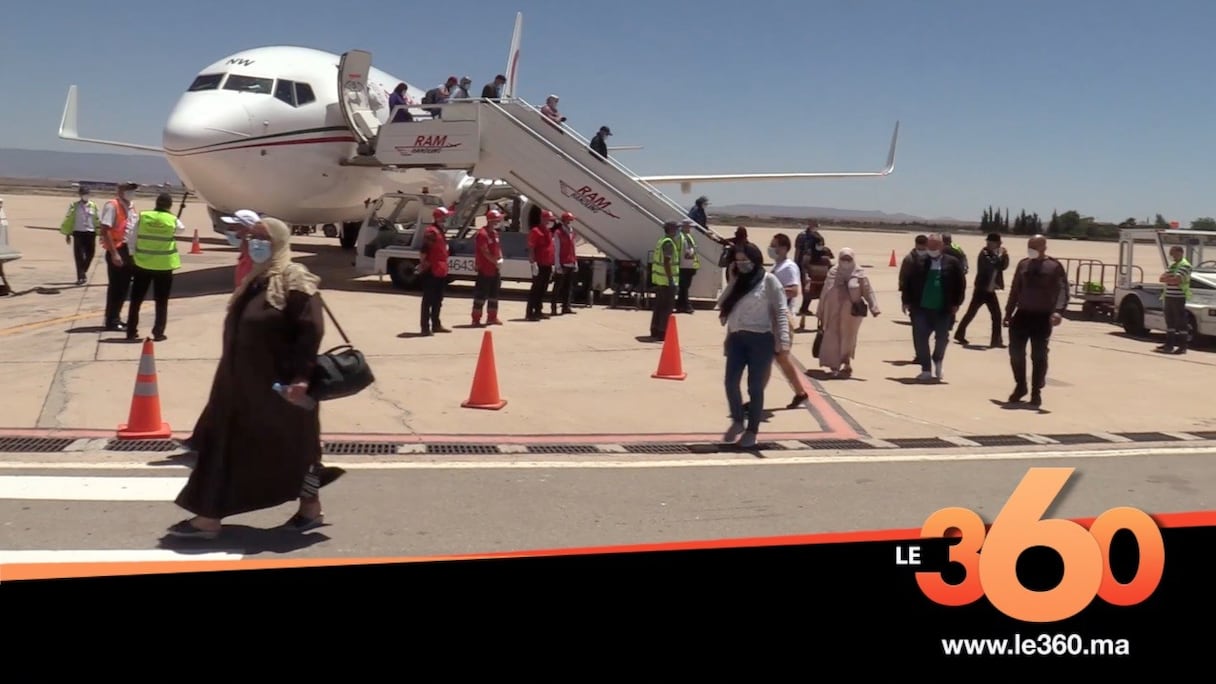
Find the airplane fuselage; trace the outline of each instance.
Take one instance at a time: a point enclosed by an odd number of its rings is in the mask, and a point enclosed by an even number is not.
[[[168,118],[162,139],[166,158],[180,178],[210,207],[222,213],[247,208],[275,216],[289,223],[307,225],[361,221],[366,212],[365,201],[393,191],[417,193],[425,188],[448,203],[456,201],[463,185],[471,181],[464,172],[415,169],[393,171],[340,164],[357,153],[357,142],[346,124],[339,106],[338,55],[305,47],[275,46],[242,51],[221,59],[201,70]],[[401,79],[373,67],[367,80],[381,123],[389,118],[389,93]],[[408,93],[415,102],[420,102],[426,90],[410,85]]]

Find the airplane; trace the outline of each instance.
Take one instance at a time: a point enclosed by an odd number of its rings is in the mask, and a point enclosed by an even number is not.
[[[161,153],[194,196],[206,203],[215,231],[225,231],[218,217],[250,207],[296,226],[324,225],[326,235],[336,235],[340,224],[342,247],[353,248],[369,199],[391,192],[436,194],[449,206],[477,181],[462,171],[409,168],[392,170],[340,163],[356,154],[360,144],[342,93],[342,56],[313,48],[274,44],[242,51],[222,58],[199,71],[171,111],[163,130],[161,147],[81,137],[77,125],[77,85],[70,86],[59,129],[60,139]],[[830,173],[818,172],[709,174],[641,176],[636,179],[650,183],[679,183],[686,194],[693,183],[875,177],[892,173],[899,127],[896,122],[886,166],[877,172]],[[366,81],[371,108],[382,125],[390,118],[389,91],[399,83],[406,83],[409,100],[420,104],[427,89],[371,66]],[[517,12],[501,98],[515,98],[523,14]],[[416,118],[429,118],[421,105],[409,109]],[[639,149],[635,145],[616,149]]]

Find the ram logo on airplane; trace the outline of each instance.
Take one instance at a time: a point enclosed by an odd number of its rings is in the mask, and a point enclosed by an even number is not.
[[[599,193],[595,192],[591,187],[586,185],[576,188],[564,181],[559,180],[562,194],[578,202],[589,211],[593,213],[602,213],[619,221],[620,217],[608,210],[612,203]]]
[[[437,154],[449,149],[458,147],[463,143],[457,142],[448,142],[448,135],[418,135],[412,145],[395,146],[396,151],[403,156],[409,156],[423,154]]]

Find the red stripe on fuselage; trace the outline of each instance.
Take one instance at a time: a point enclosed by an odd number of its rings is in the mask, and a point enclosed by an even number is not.
[[[353,143],[357,142],[354,136],[346,135],[344,136],[335,136],[299,139],[299,140],[257,142],[241,145],[183,153],[165,152],[169,156],[182,157],[203,155],[243,149],[279,146],[285,146],[311,144],[340,143]]]

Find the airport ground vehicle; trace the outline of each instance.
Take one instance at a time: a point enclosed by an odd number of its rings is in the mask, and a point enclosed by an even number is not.
[[[1157,277],[1168,269],[1170,248],[1175,245],[1183,246],[1185,256],[1192,266],[1191,288],[1192,296],[1186,307],[1188,314],[1188,326],[1192,345],[1216,336],[1216,231],[1203,231],[1183,229],[1128,228],[1120,232],[1117,279],[1112,298],[1116,320],[1130,336],[1145,336],[1151,331],[1165,331],[1165,325],[1161,295],[1165,287]],[[1144,277],[1142,270],[1134,265],[1134,248],[1138,245],[1155,244],[1161,260],[1161,269]]]

